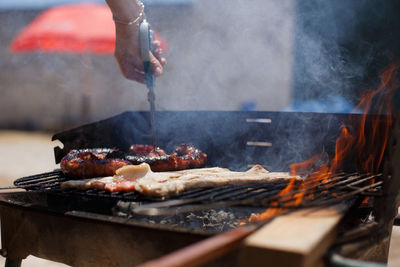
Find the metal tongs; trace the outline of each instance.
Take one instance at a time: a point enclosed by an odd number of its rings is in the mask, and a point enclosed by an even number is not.
[[[149,23],[144,19],[140,25],[139,30],[139,34],[141,54],[142,59],[143,63],[145,78],[146,85],[148,89],[148,100],[150,104],[150,120],[152,133],[152,137],[153,149],[155,150],[157,146],[156,137],[155,121],[154,117],[155,109],[155,102],[154,85],[155,79],[153,73],[151,69],[150,58],[150,52],[153,52],[153,45],[152,45],[154,38],[154,34],[151,28]]]

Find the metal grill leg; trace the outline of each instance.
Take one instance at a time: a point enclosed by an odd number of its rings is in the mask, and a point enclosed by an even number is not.
[[[6,258],[5,267],[21,267],[22,260],[20,259],[10,259]]]
[[[395,217],[394,221],[394,225],[396,226],[400,226],[400,214],[399,214]]]

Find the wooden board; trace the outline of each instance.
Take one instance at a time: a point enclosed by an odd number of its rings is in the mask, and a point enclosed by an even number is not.
[[[302,210],[278,217],[245,239],[243,248],[240,253],[240,266],[298,266],[305,267],[322,265],[321,259],[336,237],[336,228],[344,213],[347,208],[343,205],[330,208],[320,209],[312,209]]]

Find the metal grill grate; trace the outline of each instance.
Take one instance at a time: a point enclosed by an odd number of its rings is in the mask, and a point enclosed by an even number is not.
[[[54,188],[55,187],[59,186],[60,183],[67,180],[64,175],[60,168],[51,172],[48,172],[30,176],[25,176],[27,177],[20,178],[14,181],[14,185],[17,187],[25,189],[29,191],[32,190],[36,191],[41,190],[49,190]]]
[[[214,208],[234,206],[263,207],[277,207],[287,209],[293,209],[333,205],[348,200],[353,200],[359,197],[363,198],[367,196],[378,196],[382,195],[381,190],[382,180],[381,182],[382,174],[375,175],[355,174],[341,174],[330,178],[328,182],[315,184],[305,181],[300,188],[295,189],[289,193],[276,195],[284,188],[284,185],[267,187],[266,185],[260,185],[248,187],[236,187],[214,188],[209,191],[201,190],[198,195],[193,195],[189,192],[185,196],[159,203],[155,203],[147,204],[135,207],[131,212],[146,215],[171,215],[176,213],[176,208],[179,207],[179,212],[184,212]],[[303,199],[300,204],[294,203],[295,196],[303,194]],[[225,195],[225,191],[232,190],[232,193]]]
[[[209,188],[195,189],[182,192],[178,195],[165,198],[152,197],[142,195],[136,192],[116,192],[112,193],[105,190],[88,189],[86,190],[72,189],[60,190],[60,184],[68,179],[64,175],[61,170],[55,170],[55,171],[21,178],[14,181],[14,185],[18,187],[23,188],[29,191],[36,191],[59,192],[76,195],[97,197],[149,202],[156,202],[163,201],[167,199],[195,199],[200,202],[205,201],[213,201],[236,200],[251,198],[255,199],[269,197],[275,194],[284,188],[288,183],[274,183],[257,185],[241,186],[228,186]]]
[[[43,191],[79,197],[89,197],[95,199],[107,199],[139,202],[140,204],[132,212],[145,215],[163,215],[176,213],[176,208],[180,206],[180,212],[199,210],[211,208],[234,206],[269,207],[274,206],[288,208],[296,208],[331,205],[353,197],[366,196],[378,196],[381,194],[382,174],[372,175],[355,173],[349,174],[342,173],[330,178],[328,182],[320,183],[315,184],[307,181],[289,193],[277,196],[277,195],[288,183],[276,183],[254,184],[246,186],[227,186],[189,190],[182,192],[178,195],[162,198],[143,196],[136,192],[121,192],[111,193],[107,191],[91,189],[85,190],[72,189],[64,190],[60,190],[60,183],[67,180],[60,169],[55,171],[21,178],[15,181],[13,185],[32,191]],[[294,205],[293,200],[295,196],[301,194],[303,195],[304,200],[299,204]]]

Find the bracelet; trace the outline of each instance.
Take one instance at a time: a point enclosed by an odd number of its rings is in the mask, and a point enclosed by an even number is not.
[[[141,6],[141,10],[137,18],[134,19],[130,21],[124,21],[116,19],[114,16],[112,18],[115,23],[117,23],[125,25],[139,24],[144,15],[144,5],[143,3],[139,1],[139,3]]]

